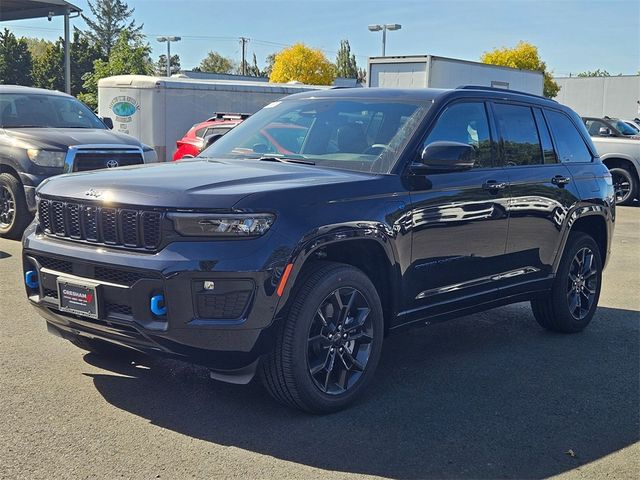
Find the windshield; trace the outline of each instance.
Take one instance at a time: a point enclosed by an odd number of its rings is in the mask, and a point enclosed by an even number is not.
[[[634,129],[622,120],[618,120],[612,119],[611,122],[618,131],[624,135],[637,135],[638,131]]]
[[[17,94],[1,93],[0,98],[0,127],[5,128],[47,127],[52,128],[80,128],[105,129],[106,127],[90,109],[74,98],[64,96],[41,94]]]
[[[272,103],[235,128],[200,154],[200,157],[281,160],[343,169],[376,173],[388,173],[393,166],[431,104],[414,101],[384,101],[365,99],[312,99],[286,100]]]

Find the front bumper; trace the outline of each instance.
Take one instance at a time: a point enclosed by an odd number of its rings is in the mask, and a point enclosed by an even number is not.
[[[264,268],[250,269],[251,261],[258,261],[259,245],[250,245],[246,242],[175,242],[155,254],[100,248],[38,235],[32,226],[24,238],[23,262],[25,271],[36,270],[39,284],[34,288],[26,287],[29,300],[57,334],[67,337],[77,335],[99,339],[149,353],[173,356],[223,372],[246,369],[271,349],[273,343],[273,327],[279,299],[276,292],[277,265],[261,263]],[[97,319],[60,310],[57,285],[58,277],[80,283],[97,283],[98,308],[99,314]],[[154,315],[150,308],[150,298],[159,294],[164,295],[166,315]],[[208,292],[203,290],[204,281],[213,282],[214,288]]]

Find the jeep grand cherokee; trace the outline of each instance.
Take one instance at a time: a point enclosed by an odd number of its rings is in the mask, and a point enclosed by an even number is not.
[[[451,90],[342,89],[298,94],[271,104],[234,129],[192,161],[61,176],[46,182],[38,190],[38,217],[23,237],[26,295],[46,320],[50,330],[85,349],[103,352],[123,347],[181,358],[209,367],[214,378],[244,384],[258,374],[271,394],[284,404],[310,412],[328,412],[343,408],[361,394],[374,375],[385,336],[405,329],[514,302],[530,301],[537,321],[546,329],[572,334],[587,327],[596,310],[614,222],[614,195],[610,173],[600,161],[581,119],[566,107],[540,97],[484,87],[467,87]],[[301,131],[291,154],[281,155],[261,132],[273,124],[297,125]]]

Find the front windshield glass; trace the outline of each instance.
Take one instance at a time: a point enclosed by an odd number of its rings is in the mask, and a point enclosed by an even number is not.
[[[31,127],[36,128],[40,127],[47,128],[80,128],[105,129],[106,127],[91,110],[75,98],[63,96],[42,94],[26,94],[0,93],[0,128],[26,128]]]
[[[623,121],[621,120],[611,120],[615,128],[619,131],[624,135],[637,135],[638,131],[635,130],[630,126]]]
[[[342,98],[338,99],[312,98],[300,100],[286,100],[272,103],[238,126],[200,154],[201,157],[239,159],[257,159],[278,160],[375,173],[388,173],[393,166],[431,104],[426,102]]]

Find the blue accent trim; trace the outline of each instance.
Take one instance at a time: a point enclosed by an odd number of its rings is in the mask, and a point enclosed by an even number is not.
[[[153,314],[157,316],[163,316],[167,314],[167,309],[164,303],[164,295],[161,294],[151,297],[150,302],[150,309]]]
[[[30,288],[35,289],[39,287],[39,282],[38,275],[36,271],[30,270],[25,273],[25,284]]]

